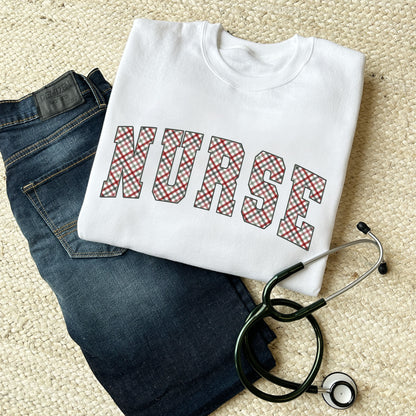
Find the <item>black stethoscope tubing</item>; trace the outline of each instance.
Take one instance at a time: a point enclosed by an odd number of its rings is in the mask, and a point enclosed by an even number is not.
[[[323,338],[321,330],[315,318],[310,314],[305,317],[313,327],[316,336],[317,346],[315,359],[310,372],[303,383],[296,383],[278,377],[265,370],[254,355],[249,345],[249,334],[260,321],[266,317],[272,317],[268,314],[263,314],[255,313],[246,323],[238,338],[236,346],[235,355],[241,357],[242,350],[250,365],[260,376],[277,385],[293,390],[292,392],[282,395],[274,395],[263,392],[252,384],[246,376],[243,370],[241,359],[236,359],[235,363],[241,380],[247,389],[257,396],[264,400],[275,402],[286,402],[296,398],[305,392],[312,393],[319,393],[318,386],[311,386],[319,370],[323,356]],[[297,310],[301,309],[302,305],[287,299],[272,299],[272,306],[287,306]],[[254,308],[253,312],[257,311]]]
[[[319,387],[312,384],[321,366],[324,347],[322,332],[312,313],[324,306],[331,300],[347,291],[359,283],[378,268],[379,272],[384,275],[387,271],[387,267],[384,261],[384,252],[381,243],[371,232],[370,228],[365,223],[361,222],[356,227],[362,232],[369,235],[372,239],[362,239],[353,241],[327,251],[305,262],[296,264],[275,275],[265,286],[262,297],[262,303],[256,306],[249,315],[237,339],[234,355],[236,368],[241,381],[246,388],[254,394],[262,399],[273,402],[285,402],[295,399],[305,392],[312,393],[323,393],[325,401],[332,406],[339,409],[343,409],[351,406],[355,399],[357,390],[354,381],[345,373],[333,373],[326,378],[334,378],[336,374],[340,375],[341,379],[335,379],[329,387]],[[371,268],[345,287],[335,292],[326,298],[322,298],[305,307],[293,301],[286,299],[271,299],[271,292],[277,284],[306,266],[324,257],[351,246],[362,243],[368,243],[375,244],[379,250],[379,257],[377,261]],[[258,323],[267,317],[282,322],[290,322],[304,318],[308,320],[314,331],[316,339],[316,355],[310,372],[302,383],[297,383],[285,380],[272,374],[263,368],[251,350],[249,343],[250,333]],[[243,354],[249,364],[260,376],[277,385],[294,390],[284,395],[275,395],[264,392],[253,385],[244,373],[242,361]],[[349,391],[349,397],[345,402],[341,402],[336,399],[333,391],[340,386],[345,386]],[[282,313],[275,309],[274,306],[288,306],[296,311],[291,313]]]

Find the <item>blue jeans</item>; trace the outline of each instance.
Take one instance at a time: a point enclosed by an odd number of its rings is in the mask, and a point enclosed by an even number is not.
[[[61,83],[43,93],[34,93],[15,101],[0,101],[0,149],[6,168],[7,192],[14,216],[29,244],[31,254],[43,279],[47,281],[57,298],[70,336],[80,347],[93,373],[126,415],[193,415],[202,416],[210,413],[243,388],[234,369],[233,352],[237,335],[248,313],[255,305],[240,279],[123,249],[79,239],[77,232],[77,221],[111,90],[99,70],[95,69],[86,77],[70,71],[64,77],[78,92],[63,98],[66,86]],[[252,342],[265,368],[271,368],[275,363],[266,345],[275,337],[265,324]],[[52,110],[41,101],[48,94],[46,100],[54,106]]]

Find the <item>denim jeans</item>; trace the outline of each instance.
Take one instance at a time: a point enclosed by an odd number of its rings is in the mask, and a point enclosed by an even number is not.
[[[0,149],[6,168],[7,192],[14,216],[29,244],[31,253],[40,273],[56,295],[70,336],[80,347],[93,373],[126,415],[196,415],[201,416],[209,413],[243,389],[234,367],[233,352],[237,335],[248,313],[255,305],[240,279],[123,249],[79,239],[77,232],[77,218],[81,206],[111,90],[99,70],[95,69],[86,77],[70,71],[65,75],[72,79],[82,99],[70,105],[64,103],[61,111],[48,112],[34,93],[15,101],[0,102]],[[252,341],[263,364],[268,368],[273,367],[274,361],[266,345],[275,337],[265,324]]]

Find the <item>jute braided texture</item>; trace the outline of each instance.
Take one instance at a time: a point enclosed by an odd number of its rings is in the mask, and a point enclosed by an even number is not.
[[[0,0],[0,99],[18,98],[44,85],[71,68],[86,75],[93,67],[99,67],[109,81],[113,81],[133,19],[137,17],[180,21],[203,20],[220,23],[234,35],[259,42],[277,42],[296,34],[325,38],[363,52],[367,56],[363,98],[345,185],[334,230],[333,245],[359,237],[354,225],[360,220],[366,221],[384,242],[390,271],[386,276],[373,274],[359,286],[331,303],[316,314],[324,330],[326,352],[318,379],[333,371],[346,371],[356,380],[359,390],[359,401],[344,415],[416,415],[416,307],[415,215],[416,131],[416,7],[412,1],[336,1],[240,0],[229,2],[218,0],[140,0],[134,1]],[[90,372],[79,349],[68,336],[55,296],[39,275],[29,254],[28,247],[14,220],[6,197],[4,168],[0,165],[0,415],[5,416],[28,415],[117,415],[121,413]],[[270,322],[278,337],[271,347],[281,374],[300,381],[308,371],[315,348],[312,331],[305,322],[282,325]],[[245,390],[215,412],[215,416],[292,415],[336,415],[338,411],[331,409],[319,397],[306,395],[293,402],[279,405],[261,401]],[[371,264],[374,254],[371,248],[349,251],[335,256],[329,260],[321,295],[325,296],[346,283]],[[245,281],[257,301],[260,296],[263,284]],[[279,296],[290,296],[302,304],[311,300],[282,290]]]

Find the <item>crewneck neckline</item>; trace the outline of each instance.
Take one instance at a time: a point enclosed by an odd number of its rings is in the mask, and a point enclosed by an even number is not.
[[[210,70],[224,82],[238,89],[257,91],[279,87],[293,80],[301,71],[312,55],[315,41],[313,37],[306,38],[296,34],[292,37],[281,42],[268,44],[258,43],[235,37],[225,30],[220,23],[210,23],[206,21],[203,24],[201,43],[202,51],[206,63]],[[228,63],[221,51],[229,51],[233,49],[239,49],[244,50],[250,55],[250,59],[266,57],[280,64],[273,70],[268,70],[253,74],[238,70]],[[259,59],[252,62],[260,66],[263,62]],[[271,67],[270,62],[264,62],[264,67]],[[284,61],[281,59],[285,56]]]

